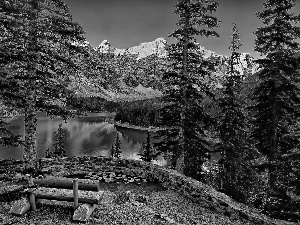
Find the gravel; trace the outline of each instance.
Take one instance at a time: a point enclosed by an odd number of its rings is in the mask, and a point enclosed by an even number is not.
[[[113,189],[111,193],[116,193],[129,190],[132,197],[130,200],[123,203],[116,201],[109,202],[104,205],[98,205],[91,216],[87,224],[103,224],[107,225],[118,224],[125,224],[129,225],[136,224],[154,224],[158,225],[162,224],[220,224],[247,224],[240,221],[230,221],[229,218],[203,208],[198,204],[192,202],[174,191],[163,189],[158,185],[152,184],[152,188],[146,185],[133,188],[133,186],[123,184],[123,185]],[[43,224],[47,225],[58,224],[79,224],[72,222],[73,210],[73,204],[69,202],[58,201],[42,200],[38,206],[36,211],[31,211],[20,217],[7,214],[13,202],[0,202],[0,225],[9,224]],[[141,195],[148,199],[146,203],[138,202],[136,197]]]

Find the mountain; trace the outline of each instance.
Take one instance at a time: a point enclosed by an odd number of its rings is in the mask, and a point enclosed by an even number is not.
[[[167,56],[167,45],[168,47],[167,41],[163,38],[158,38],[152,42],[148,42],[142,43],[137,46],[132,47],[127,49],[120,49],[112,47],[110,43],[106,40],[103,41],[99,46],[95,48],[95,52],[96,51],[100,53],[112,53],[116,55],[120,55],[129,54],[137,56],[137,60],[144,58],[150,55],[156,54],[158,57],[162,58],[166,58]]]
[[[153,98],[162,96],[163,87],[161,79],[163,74],[169,67],[169,62],[167,58],[168,48],[168,42],[163,38],[158,38],[151,42],[146,42],[127,49],[119,49],[112,46],[108,40],[104,40],[97,48],[92,48],[86,40],[82,46],[89,48],[94,58],[98,58],[101,65],[105,72],[100,74],[103,76],[96,78],[102,81],[98,83],[107,83],[104,85],[95,84],[95,80],[82,76],[84,75],[77,76],[76,86],[80,95],[87,96],[99,96],[111,101],[130,101],[138,99]],[[227,69],[229,65],[228,63],[229,57],[225,56],[219,55],[197,44],[200,52],[206,60],[210,60],[216,62],[215,72],[209,77],[202,78],[200,79],[209,84],[213,89],[222,88]],[[240,64],[236,68],[240,73],[246,76],[256,73],[259,67],[253,63],[254,58],[249,53],[241,53],[240,58]]]

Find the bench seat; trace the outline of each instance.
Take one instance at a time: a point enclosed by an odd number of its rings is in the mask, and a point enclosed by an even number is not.
[[[45,187],[41,187],[37,188],[32,188],[27,191],[35,195],[37,199],[45,199],[52,200],[67,201],[72,202],[74,201],[73,190],[64,189],[50,188]],[[104,191],[95,192],[91,191],[86,191],[78,190],[78,202],[80,203],[99,204],[102,198]]]

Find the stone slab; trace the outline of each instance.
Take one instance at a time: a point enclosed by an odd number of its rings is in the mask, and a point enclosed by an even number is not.
[[[9,212],[9,214],[19,215],[23,215],[24,214],[30,210],[30,203],[28,198],[24,197],[14,202]]]
[[[87,222],[90,216],[93,212],[96,206],[95,204],[91,205],[92,204],[81,204],[74,212],[73,217],[73,221],[80,222]]]

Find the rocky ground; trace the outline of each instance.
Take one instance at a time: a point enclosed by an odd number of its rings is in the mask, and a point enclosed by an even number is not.
[[[180,195],[170,190],[166,190],[157,184],[149,186],[144,184],[134,187],[133,184],[120,184],[119,186],[112,188],[107,187],[107,190],[111,190],[110,195],[107,199],[106,204],[98,205],[87,224],[168,224],[250,224],[235,219],[231,219],[225,216],[203,208]],[[0,224],[53,224],[77,224],[72,222],[73,208],[73,203],[44,200],[39,204],[36,211],[27,213],[23,216],[19,217],[7,214],[13,202],[21,196],[19,189],[23,187],[20,185],[7,184],[6,188],[2,187],[2,193],[0,197],[1,202],[0,207]],[[129,196],[125,194],[128,190]]]
[[[111,171],[104,171],[102,172],[82,174],[73,174],[69,177],[87,178],[93,180],[98,180],[100,189],[106,191],[105,199],[96,207],[87,224],[159,224],[196,224],[279,224],[297,224],[284,221],[275,221],[270,219],[254,223],[250,221],[246,214],[226,213],[217,207],[207,207],[183,196],[175,191],[166,189],[159,183],[151,181],[145,180],[145,177],[133,177]],[[56,224],[78,224],[72,222],[73,210],[73,203],[68,202],[43,200],[37,206],[37,210],[33,212],[31,211],[20,217],[14,216],[8,213],[14,201],[21,198],[28,178],[18,173],[8,172],[7,168],[1,168],[0,173],[0,225],[17,224],[26,224],[30,225],[37,224],[45,224],[49,225]]]

